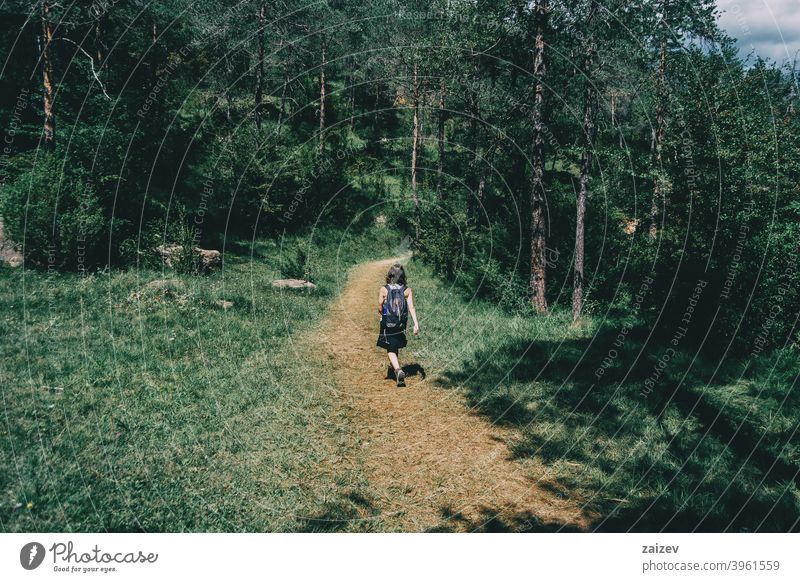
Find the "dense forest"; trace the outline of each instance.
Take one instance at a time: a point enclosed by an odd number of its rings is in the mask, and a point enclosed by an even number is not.
[[[293,235],[309,242],[287,261],[287,275],[313,278],[314,233],[336,229],[365,233],[378,222],[407,240],[416,260],[467,299],[490,302],[511,318],[562,318],[565,330],[614,321],[607,338],[588,341],[561,370],[565,377],[582,374],[613,389],[636,377],[633,393],[659,423],[677,402],[684,417],[704,412],[704,422],[717,411],[705,401],[675,399],[684,379],[673,367],[697,365],[703,383],[734,382],[770,365],[785,381],[767,397],[781,416],[780,444],[758,467],[794,491],[778,497],[792,516],[797,506],[797,422],[794,388],[800,291],[800,121],[796,69],[737,52],[734,40],[718,27],[715,0],[324,0],[317,2],[242,0],[102,0],[10,2],[0,6],[0,118],[5,129],[0,171],[0,209],[5,239],[22,253],[25,271],[81,275],[164,268],[157,249],[172,246],[221,250],[223,265],[266,241]],[[756,446],[773,424],[742,432],[739,416],[721,434],[733,446]],[[172,267],[196,279],[204,276],[189,250]]]
[[[797,238],[797,93],[794,72],[754,59],[743,61],[716,23],[711,0],[644,0],[637,2],[346,2],[110,2],[4,4],[2,111],[8,130],[3,159],[2,211],[7,237],[24,245],[27,265],[67,269],[122,268],[151,259],[154,246],[188,240],[222,249],[226,240],[308,229],[320,221],[342,225],[357,215],[381,212],[412,238],[418,255],[449,277],[466,276],[468,287],[514,310],[569,305],[576,319],[587,303],[593,311],[632,306],[642,277],[655,282],[638,306],[662,319],[670,307],[680,311],[698,280],[704,281],[703,322],[695,320],[693,329],[713,329],[740,351],[792,342],[799,273],[793,265]]]

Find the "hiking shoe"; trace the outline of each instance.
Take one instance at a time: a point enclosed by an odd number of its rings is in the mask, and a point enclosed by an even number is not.
[[[397,387],[405,387],[405,376],[406,376],[405,372],[401,369],[399,369],[396,373]]]
[[[395,373],[393,368],[390,366],[388,366],[387,371],[386,378],[387,380],[392,379],[396,379]]]

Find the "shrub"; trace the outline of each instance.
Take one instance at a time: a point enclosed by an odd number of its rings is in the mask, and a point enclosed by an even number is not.
[[[7,237],[22,245],[27,266],[77,270],[84,270],[105,263],[106,237],[102,236],[106,223],[95,187],[82,169],[68,169],[55,155],[41,154],[0,190],[0,214],[3,218]],[[16,160],[21,167],[29,160],[25,158]]]

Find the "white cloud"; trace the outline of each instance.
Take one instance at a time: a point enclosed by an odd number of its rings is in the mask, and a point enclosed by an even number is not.
[[[800,59],[800,0],[716,0],[720,13],[719,20],[720,27],[737,40],[742,56],[745,56],[754,50],[757,55],[782,63],[787,60],[792,61],[796,58]]]

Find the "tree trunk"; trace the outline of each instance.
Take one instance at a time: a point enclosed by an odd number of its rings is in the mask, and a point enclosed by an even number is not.
[[[482,137],[483,124],[482,113],[480,107],[480,95],[469,87],[466,92],[466,98],[469,115],[470,134],[468,143],[472,151],[472,162],[468,168],[467,179],[467,185],[469,189],[467,203],[467,220],[471,223],[477,222],[485,180],[485,167],[483,141]],[[480,70],[477,61],[474,62],[473,79],[477,82],[480,78]]]
[[[543,102],[544,78],[546,71],[544,54],[545,42],[545,33],[548,15],[547,0],[537,0],[534,10],[536,22],[533,74],[536,81],[534,92],[532,119],[533,129],[532,160],[533,172],[531,188],[531,242],[530,287],[532,305],[540,314],[548,309],[545,295],[545,275],[546,271],[544,210],[545,194],[543,179],[544,169],[544,147]]]
[[[50,3],[46,1],[42,3],[42,26],[44,43],[42,56],[43,66],[43,104],[44,116],[43,133],[44,143],[47,148],[52,149],[55,147],[55,120],[53,106],[52,63],[50,50],[53,37],[52,26],[50,20]]]
[[[439,200],[443,199],[443,183],[444,167],[445,145],[445,85],[444,78],[440,77],[437,126],[437,146],[438,150],[437,169],[437,178],[436,193]]]
[[[666,122],[666,79],[667,57],[667,31],[666,0],[662,0],[661,5],[662,12],[660,26],[662,36],[659,49],[659,66],[656,87],[656,127],[654,137],[654,158],[655,176],[653,188],[653,196],[651,206],[651,220],[649,232],[651,238],[656,239],[658,231],[659,212],[664,203],[664,186],[662,172],[662,153]]]
[[[583,131],[584,145],[582,154],[579,189],[576,206],[576,227],[574,273],[574,285],[572,299],[572,315],[573,321],[577,321],[581,314],[583,301],[585,218],[589,176],[591,169],[595,135],[596,131],[595,116],[596,106],[595,102],[596,98],[591,71],[595,52],[595,46],[590,27],[594,17],[596,4],[592,1],[586,21],[588,31],[585,51],[583,72],[584,76],[584,108]]]
[[[476,208],[483,208],[483,197],[485,189],[486,180],[485,165],[486,164],[482,163],[480,173],[479,172],[478,184],[476,192]],[[476,222],[479,221],[479,212],[476,216]]]
[[[378,121],[378,115],[380,95],[380,87],[377,82],[373,83],[374,93],[373,117],[373,131],[375,131],[377,127]]]
[[[95,55],[98,63],[99,70],[102,70],[104,68],[103,61],[103,53],[102,30],[101,21],[103,17],[102,14],[96,18],[94,30],[95,36],[94,40],[96,53]]]
[[[349,97],[348,101],[349,115],[349,120],[348,122],[350,131],[353,131],[355,124],[355,113],[356,91],[356,75],[352,72],[350,72],[348,84],[349,86]],[[349,57],[350,71],[356,70],[356,65],[352,56]]]
[[[470,203],[468,206],[468,213],[469,221],[473,223],[477,222],[479,217],[485,180],[485,164],[481,121],[480,117],[476,117],[473,121],[473,160],[470,172]],[[476,115],[480,115],[478,111]]]
[[[420,209],[419,200],[417,192],[417,159],[419,140],[419,103],[420,95],[418,83],[418,66],[416,61],[413,66],[412,91],[413,110],[412,127],[411,177],[411,186],[415,217],[415,242],[419,243],[420,231]]]
[[[281,95],[280,99],[279,112],[277,124],[279,128],[282,123],[285,113],[286,95],[289,78],[289,63],[291,56],[291,50],[292,46],[290,43],[286,49],[286,53],[283,65],[283,79]]]
[[[254,110],[255,122],[257,129],[261,130],[261,118],[263,94],[264,72],[264,55],[265,51],[264,42],[264,32],[266,16],[266,7],[263,3],[258,11],[257,54],[256,81],[254,103]]]
[[[326,56],[326,46],[324,34],[321,38],[321,57],[320,76],[319,81],[320,85],[319,128],[319,154],[320,158],[324,152],[325,113],[326,99],[326,82],[325,78]]]

